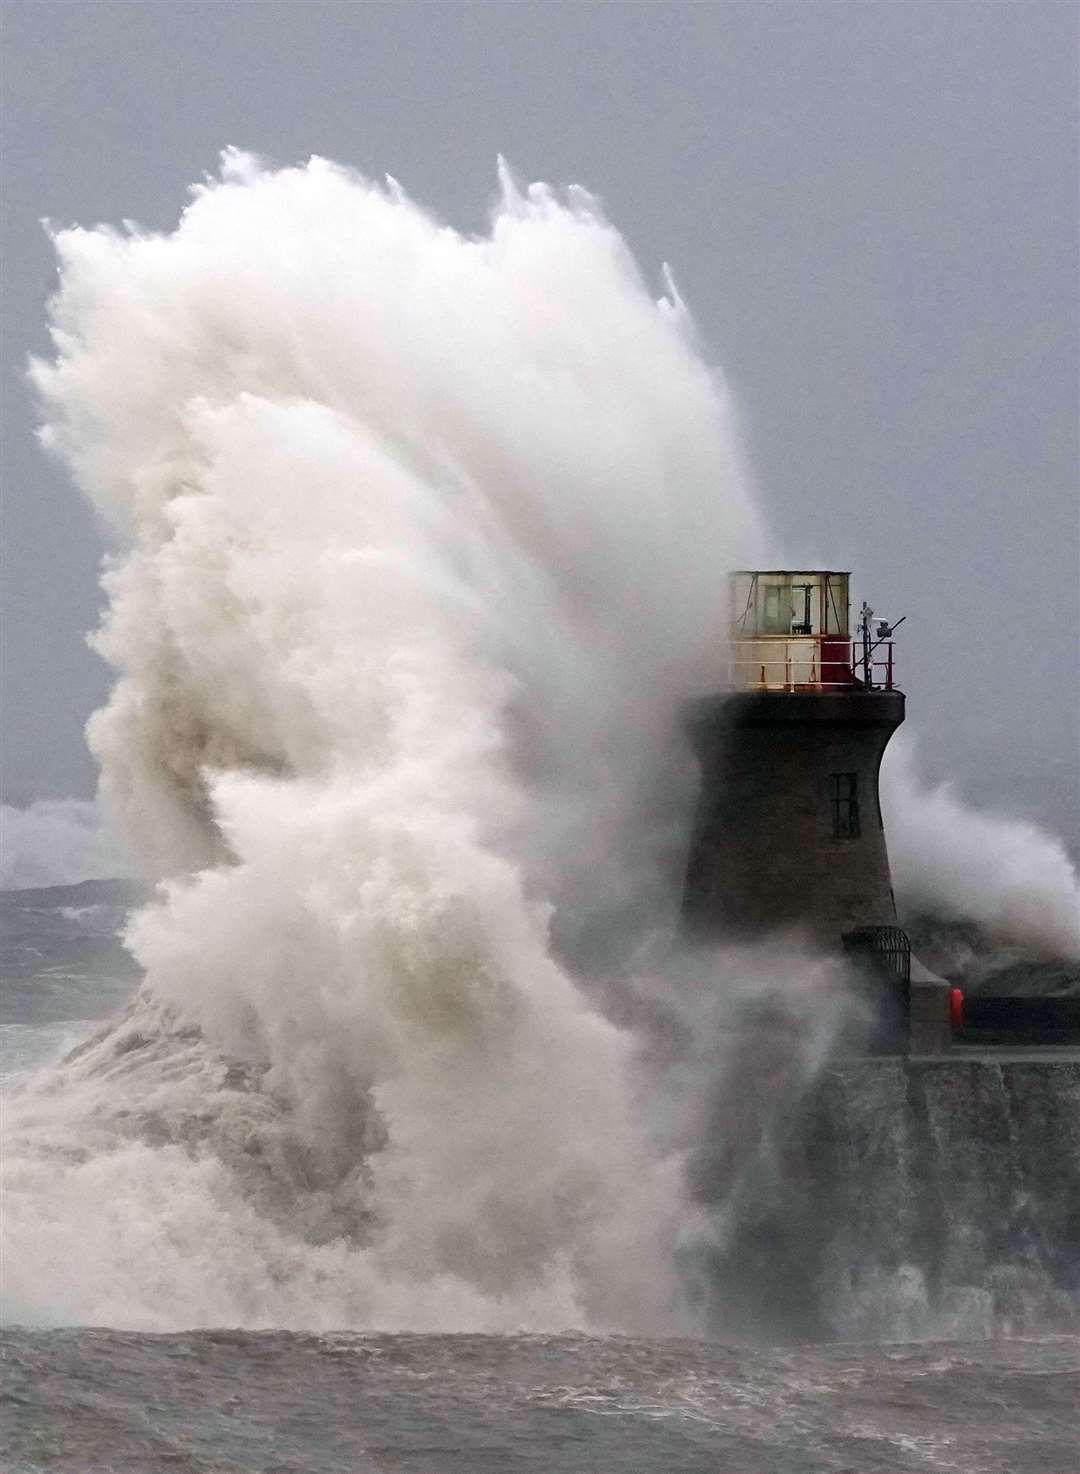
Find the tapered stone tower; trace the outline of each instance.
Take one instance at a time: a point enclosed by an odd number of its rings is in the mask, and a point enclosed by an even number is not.
[[[847,572],[767,570],[735,573],[731,580],[732,611],[727,692],[698,701],[688,712],[688,727],[702,770],[702,785],[688,865],[683,906],[684,923],[691,933],[751,936],[782,928],[799,928],[824,946],[837,946],[857,929],[896,927],[896,914],[878,792],[878,772],[884,748],[904,717],[905,698],[894,682],[891,628],[881,623],[873,631],[865,605],[858,641],[851,639]]]

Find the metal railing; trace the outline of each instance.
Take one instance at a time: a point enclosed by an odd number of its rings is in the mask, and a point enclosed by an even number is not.
[[[728,683],[732,689],[785,691],[874,689],[891,691],[896,689],[892,641],[879,641],[866,655],[861,642],[836,636],[759,636],[728,642]]]

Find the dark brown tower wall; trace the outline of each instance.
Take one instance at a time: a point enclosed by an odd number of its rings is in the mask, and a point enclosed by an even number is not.
[[[826,945],[837,944],[843,933],[858,926],[895,924],[896,915],[878,793],[878,770],[887,741],[904,717],[904,696],[901,692],[852,690],[841,692],[756,692],[704,699],[688,710],[687,727],[702,768],[702,785],[689,858],[683,906],[684,923],[692,933],[755,936],[777,928],[800,927]],[[858,834],[836,833],[835,775],[846,789],[848,775],[854,775],[858,802]]]

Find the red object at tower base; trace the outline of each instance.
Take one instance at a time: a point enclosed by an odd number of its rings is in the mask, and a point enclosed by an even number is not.
[[[954,1032],[962,1030],[964,1022],[964,998],[963,991],[957,987],[953,987],[950,994],[950,1018],[951,1026]]]

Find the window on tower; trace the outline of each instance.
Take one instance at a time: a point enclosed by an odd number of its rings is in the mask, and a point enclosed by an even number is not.
[[[834,837],[857,837],[860,833],[860,824],[858,790],[858,776],[854,773],[838,773],[829,775],[830,793],[833,821],[833,829]]]

